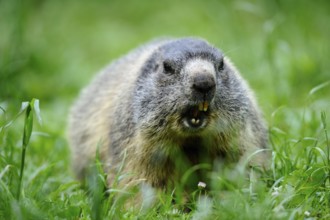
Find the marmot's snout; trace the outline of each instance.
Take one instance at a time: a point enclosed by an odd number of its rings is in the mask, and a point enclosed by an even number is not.
[[[215,86],[216,86],[214,77],[210,74],[206,73],[199,73],[193,78],[192,89],[194,94],[198,102],[199,101],[205,102],[205,101],[209,102],[213,99],[215,91]]]
[[[185,114],[184,120],[184,124],[186,128],[196,130],[205,127],[207,124],[207,118],[209,114],[210,110],[209,111],[209,106],[213,99],[215,94],[215,90],[216,86],[214,77],[210,74],[206,73],[197,73],[192,79],[190,103],[194,103],[190,106],[189,106]]]
[[[188,62],[185,68],[185,72],[190,79],[189,91],[190,95],[189,97],[191,105],[187,107],[187,109],[184,115],[183,125],[190,130],[196,131],[207,126],[208,120],[208,116],[210,112],[209,106],[212,102],[215,95],[216,89],[216,83],[215,74],[216,76],[214,65],[210,62],[206,60],[200,59],[195,59],[189,62]]]
[[[185,74],[189,79],[189,93],[191,94],[190,101],[194,102],[198,104],[202,102],[206,102],[210,103],[215,95],[216,85],[216,72],[213,63],[207,60],[197,58],[192,60],[188,61],[184,69]]]

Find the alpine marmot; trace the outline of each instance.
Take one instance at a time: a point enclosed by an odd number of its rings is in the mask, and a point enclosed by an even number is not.
[[[111,186],[117,173],[130,174],[121,180],[125,186],[138,185],[142,182],[156,189],[162,189],[170,187],[179,182],[183,174],[192,167],[200,163],[214,165],[214,161],[233,164],[240,164],[247,160],[249,166],[263,166],[269,159],[266,152],[268,137],[267,130],[260,110],[257,104],[252,91],[228,58],[219,50],[204,40],[195,38],[182,38],[180,39],[165,39],[153,41],[134,50],[127,55],[115,61],[98,74],[94,80],[85,88],[71,110],[69,128],[69,137],[72,150],[74,171],[80,178],[84,178],[87,169],[98,148],[105,170],[108,174],[108,185]],[[205,181],[203,170],[199,170],[193,178],[187,184],[192,187],[197,187],[198,181]]]

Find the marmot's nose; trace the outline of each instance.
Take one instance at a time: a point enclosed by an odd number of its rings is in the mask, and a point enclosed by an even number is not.
[[[196,76],[195,76],[193,80],[193,88],[194,90],[203,94],[207,94],[214,91],[215,89],[215,80],[213,76],[212,75],[204,74],[200,74]]]

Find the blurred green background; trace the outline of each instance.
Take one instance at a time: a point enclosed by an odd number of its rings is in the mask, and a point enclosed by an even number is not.
[[[96,1],[80,0],[65,1],[61,0],[46,1],[38,0],[0,0],[0,105],[6,109],[12,106],[18,107],[20,102],[34,98],[40,99],[42,111],[53,114],[55,126],[61,118],[59,127],[63,126],[69,106],[82,87],[88,83],[95,73],[111,61],[139,45],[151,39],[163,36],[196,36],[204,38],[223,50],[233,61],[254,89],[267,117],[280,106],[299,107],[305,104],[309,91],[320,84],[329,82],[330,76],[330,42],[330,3],[326,0],[321,1],[253,0],[245,1],[241,0],[209,1],[194,0],[190,1],[140,1],[100,0]],[[323,101],[319,106],[325,106],[323,98],[330,95],[328,86],[317,94]]]
[[[283,215],[283,219],[293,218],[298,211],[303,217],[305,209],[311,211],[313,216],[329,217],[328,202],[321,201],[321,195],[329,199],[325,182],[320,180],[316,188],[309,173],[328,178],[329,171],[323,168],[323,161],[330,161],[313,153],[317,147],[319,153],[330,148],[323,125],[330,124],[330,0],[311,0],[223,0],[160,1],[80,0],[0,0],[0,187],[0,206],[0,217],[23,216],[28,219],[45,219],[60,215],[64,220],[90,213],[89,197],[81,190],[69,168],[70,154],[65,134],[69,108],[81,89],[90,81],[97,72],[110,62],[150,39],[165,36],[179,37],[196,36],[204,38],[221,49],[233,61],[254,90],[268,122],[273,152],[273,179],[283,187],[283,196],[270,201],[268,190],[262,194],[265,198],[253,203],[249,197],[242,200],[242,195],[233,194],[234,200],[223,200],[218,213],[228,213],[228,219],[236,219],[232,216],[250,219],[266,218],[264,212],[271,216]],[[28,101],[34,98],[39,98],[43,125],[35,124],[27,152],[23,182],[24,200],[18,204],[12,195],[16,194],[16,184],[21,162],[21,145],[24,117],[20,117],[11,123],[19,111],[22,101]],[[327,116],[321,123],[321,111]],[[293,194],[290,186],[298,186]],[[236,204],[249,204],[245,208]],[[305,167],[309,167],[313,163],[307,173]],[[282,206],[285,201],[289,201],[287,205]]]

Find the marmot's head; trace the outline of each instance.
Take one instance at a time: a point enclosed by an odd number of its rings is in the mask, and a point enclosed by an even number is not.
[[[141,70],[135,90],[134,102],[135,114],[135,123],[144,127],[159,130],[173,131],[176,133],[186,135],[197,134],[206,128],[219,117],[219,108],[226,108],[226,101],[230,96],[229,81],[231,70],[221,51],[202,40],[190,38],[178,39],[180,40],[169,41],[156,50]]]

